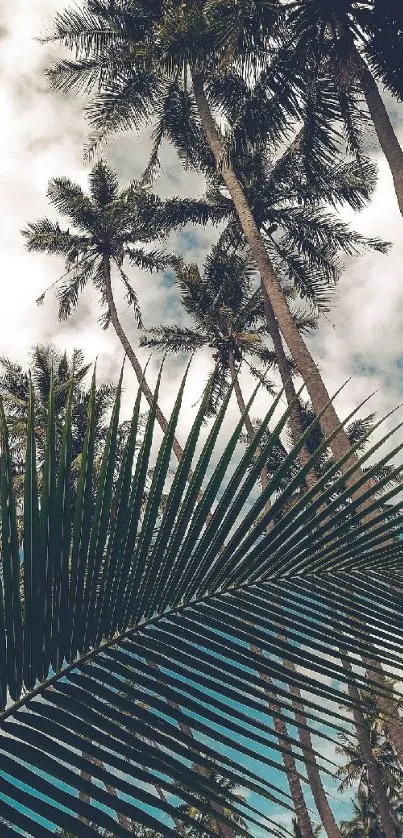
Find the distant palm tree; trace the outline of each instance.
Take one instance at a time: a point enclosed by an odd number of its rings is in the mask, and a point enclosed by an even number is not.
[[[367,731],[374,759],[378,768],[386,794],[396,817],[396,829],[402,828],[399,816],[403,795],[403,769],[398,760],[388,736],[387,720],[383,717],[379,706],[373,694],[369,691],[360,691],[360,701],[362,714]],[[344,791],[349,787],[357,784],[356,819],[365,816],[367,823],[375,821],[380,825],[376,828],[381,829],[381,823],[376,801],[372,789],[367,765],[363,757],[356,734],[341,734],[340,743],[337,747],[337,752],[345,757],[347,761],[338,769],[337,776],[340,782],[339,787],[340,791]]]
[[[149,327],[140,339],[140,345],[170,353],[193,352],[206,348],[211,349],[214,362],[214,370],[210,379],[210,409],[215,412],[227,393],[231,381],[235,383],[238,402],[244,403],[237,378],[236,367],[245,363],[252,374],[273,394],[275,385],[265,379],[267,369],[276,365],[275,353],[267,344],[267,329],[265,324],[263,303],[260,288],[254,286],[255,268],[248,257],[227,252],[216,246],[206,258],[202,274],[196,264],[186,265],[178,260],[175,265],[177,286],[180,292],[183,308],[193,322],[193,328],[174,324]],[[245,416],[246,429],[254,435],[249,417]],[[304,325],[309,326],[314,318],[307,318]],[[293,366],[289,361],[290,375]]]
[[[50,386],[53,379],[54,401],[56,426],[55,447],[58,455],[62,437],[62,431],[69,389],[72,382],[72,457],[77,469],[84,444],[90,388],[85,386],[85,377],[92,366],[86,363],[82,350],[74,349],[70,357],[52,344],[38,344],[32,348],[29,367],[25,369],[7,357],[0,357],[0,392],[8,425],[13,455],[13,462],[16,474],[23,474],[25,461],[26,437],[30,384],[31,380],[35,402],[36,432],[36,445],[39,462],[43,461],[47,427]],[[99,454],[105,440],[108,413],[113,404],[116,388],[108,384],[97,386],[95,397],[95,455]],[[125,428],[121,426],[120,437],[123,445]]]
[[[59,318],[67,319],[77,306],[81,292],[90,281],[99,294],[102,311],[101,321],[105,329],[111,323],[132,366],[148,403],[152,404],[153,395],[144,377],[141,365],[122,326],[115,304],[112,285],[114,272],[123,285],[126,301],[133,313],[138,326],[142,325],[140,308],[136,292],[123,268],[125,262],[150,271],[164,269],[170,258],[161,251],[148,249],[141,244],[165,236],[170,229],[189,220],[204,220],[221,216],[220,211],[197,201],[173,199],[164,203],[135,183],[121,190],[115,172],[101,160],[92,169],[89,176],[89,194],[85,194],[81,187],[64,176],[50,181],[47,193],[51,204],[72,223],[73,229],[61,227],[47,218],[29,224],[23,232],[28,250],[62,256],[65,261],[65,273],[56,284],[59,303]],[[165,433],[168,422],[157,404],[157,420]],[[183,450],[176,439],[173,450],[180,460]],[[43,301],[46,292],[38,300]]]
[[[385,838],[385,834],[379,822],[375,804],[373,798],[361,789],[357,794],[356,799],[352,801],[353,811],[353,816],[350,820],[341,822],[340,827],[343,838]]]

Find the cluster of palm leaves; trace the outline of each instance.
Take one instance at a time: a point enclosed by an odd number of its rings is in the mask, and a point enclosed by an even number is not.
[[[355,786],[355,794],[353,804],[353,818],[341,824],[341,833],[352,837],[371,836],[381,838],[383,831],[378,809],[373,794],[366,765],[363,759],[356,737],[343,734],[337,750],[346,760],[337,772],[340,783],[339,787],[341,791]],[[400,827],[403,814],[402,800],[403,796],[403,771],[389,740],[387,723],[373,694],[367,691],[361,694],[361,701],[364,717],[374,756],[379,768],[387,794],[397,822]]]
[[[2,362],[0,422],[1,567],[0,572],[0,813],[3,835],[202,835],[289,834],[294,816],[296,834],[313,838],[317,816],[330,838],[341,836],[322,779],[337,779],[337,765],[327,753],[340,738],[363,771],[357,806],[365,789],[380,835],[395,838],[401,828],[400,814],[380,764],[364,698],[369,693],[383,717],[385,749],[399,772],[403,766],[403,726],[396,675],[402,668],[402,557],[399,444],[374,416],[359,419],[360,406],[341,422],[305,339],[329,310],[345,260],[368,250],[388,251],[387,243],[357,234],[338,214],[341,205],[359,211],[372,196],[377,176],[365,142],[371,120],[391,170],[399,207],[403,213],[403,155],[376,83],[379,79],[393,96],[402,96],[403,13],[389,0],[273,0],[83,0],[82,4],[57,15],[49,37],[73,51],[48,70],[51,84],[62,92],[77,88],[92,96],[86,110],[92,126],[89,155],[109,132],[153,126],[149,160],[143,177],[121,190],[116,173],[101,159],[91,168],[88,193],[64,176],[50,181],[47,197],[69,226],[45,218],[29,224],[23,233],[29,250],[63,256],[66,271],[56,284],[61,319],[71,316],[89,282],[99,295],[102,326],[113,327],[140,384],[130,423],[119,424],[123,376],[114,390],[83,385],[88,368],[79,354],[72,360],[39,346],[31,378],[5,358]],[[152,389],[115,303],[115,281],[119,279],[135,326],[143,328],[140,303],[128,265],[147,271],[168,270],[174,275],[185,324],[149,324],[139,342],[157,352],[211,351],[213,366],[185,445],[177,433],[188,367],[169,418],[157,402],[163,371]],[[164,141],[172,143],[184,165],[205,175],[204,199],[159,198],[151,191]],[[217,242],[201,267],[166,249],[167,235],[189,223],[217,225]],[[256,391],[265,392],[269,406],[263,418],[251,420]],[[241,416],[228,436],[224,419],[233,394]],[[245,399],[239,375],[246,367],[257,384],[251,399]],[[156,423],[165,433],[152,461]],[[143,395],[149,406],[145,424],[140,412]],[[111,413],[108,429],[101,420],[108,405]]]

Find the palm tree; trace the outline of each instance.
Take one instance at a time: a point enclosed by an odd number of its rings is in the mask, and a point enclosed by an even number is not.
[[[152,404],[152,393],[145,378],[140,363],[120,322],[113,295],[112,278],[113,269],[123,285],[128,306],[132,309],[137,325],[141,326],[141,313],[136,293],[123,269],[125,260],[145,270],[160,270],[167,265],[168,257],[160,251],[147,249],[138,244],[166,235],[172,227],[190,220],[214,217],[214,210],[199,202],[172,199],[164,204],[146,190],[133,183],[126,189],[120,190],[116,174],[102,160],[93,167],[89,177],[89,195],[85,194],[80,186],[63,177],[52,179],[47,192],[51,204],[74,225],[74,229],[62,229],[58,223],[45,218],[30,224],[23,232],[28,250],[63,256],[66,272],[58,282],[59,319],[68,318],[77,305],[81,294],[88,282],[92,283],[99,294],[102,311],[101,321],[105,329],[111,323],[132,366],[148,404]],[[157,404],[157,419],[162,430],[166,431],[167,421]],[[183,452],[179,442],[175,438],[174,451],[179,460]]]
[[[84,380],[90,369],[90,364],[86,364],[82,350],[75,349],[70,357],[52,344],[38,344],[32,348],[29,367],[26,371],[22,366],[5,357],[0,357],[0,392],[7,422],[15,472],[23,479],[26,447],[26,429],[31,381],[35,400],[36,436],[36,448],[39,465],[44,459],[50,387],[53,386],[54,394],[56,428],[55,447],[58,455],[62,438],[62,430],[70,386],[72,383],[72,460],[77,470],[84,444],[90,389],[85,387]],[[115,396],[115,388],[105,384],[98,387],[95,396],[96,426],[94,445],[95,455],[99,456],[105,440],[106,432],[106,417],[113,404]],[[125,427],[121,426],[119,433],[123,444]]]
[[[141,392],[139,388],[118,482],[113,482],[121,387],[117,390],[94,499],[95,382],[93,378],[77,492],[71,516],[71,409],[69,402],[58,462],[51,447],[55,432],[54,390],[50,388],[43,485],[39,496],[35,464],[35,415],[31,389],[28,418],[22,568],[18,538],[12,468],[6,421],[0,408],[1,455],[0,676],[1,726],[0,736],[1,816],[27,834],[48,833],[61,828],[76,833],[77,817],[119,836],[125,834],[113,811],[163,835],[173,835],[177,804],[203,809],[203,799],[215,802],[215,816],[223,827],[233,827],[234,818],[244,818],[251,830],[257,824],[277,835],[285,834],[266,805],[290,809],[290,798],[277,782],[279,746],[274,731],[260,718],[266,700],[261,689],[261,673],[274,678],[281,701],[292,683],[309,689],[305,715],[321,737],[346,726],[342,710],[352,704],[343,689],[346,679],[338,646],[346,647],[346,628],[354,612],[370,602],[369,631],[381,625],[389,640],[380,653],[383,664],[401,666],[401,628],[394,618],[402,599],[393,585],[396,563],[401,562],[402,541],[379,551],[370,526],[362,524],[356,504],[340,526],[332,489],[325,488],[317,505],[307,491],[268,534],[267,525],[287,499],[287,489],[262,516],[266,498],[279,492],[276,476],[257,499],[250,491],[288,419],[284,414],[263,446],[263,436],[280,402],[277,397],[247,451],[235,453],[243,422],[239,421],[215,466],[210,463],[226,410],[221,407],[188,480],[209,396],[203,400],[169,491],[162,515],[160,509],[184,386],[184,379],[157,457],[152,485],[145,506],[141,501],[153,442],[158,386],[133,471]],[[286,595],[286,612],[293,625],[293,642],[285,649],[273,629],[271,609],[279,590]],[[225,812],[220,809],[222,799],[206,773],[213,763],[222,778],[253,793],[242,802],[227,786]],[[357,633],[347,640],[354,656],[366,650],[366,638]],[[322,526],[317,508],[324,502],[330,513]],[[280,656],[296,663],[295,673],[278,663]],[[183,823],[196,830],[199,824],[183,811]],[[303,479],[299,471],[288,488],[293,493]],[[322,608],[317,586],[335,610]],[[80,837],[92,834],[84,821],[80,822]],[[264,656],[252,655],[250,644],[260,646]],[[300,754],[300,743],[289,737],[294,753]],[[151,790],[157,785],[165,792],[164,800]],[[309,684],[298,668],[310,668]],[[91,784],[83,774],[86,770],[97,780]],[[298,457],[297,449],[290,454],[290,463]],[[366,683],[356,675],[360,689]],[[190,723],[195,736],[186,734]]]
[[[383,243],[375,239],[366,239],[356,233],[329,212],[329,204],[338,205],[347,204],[355,209],[361,208],[372,192],[375,183],[373,166],[363,161],[359,167],[355,162],[333,161],[321,172],[315,169],[315,179],[312,184],[307,177],[299,141],[293,143],[274,161],[264,147],[243,151],[237,169],[243,185],[247,191],[250,204],[266,249],[280,279],[283,290],[288,300],[293,298],[292,288],[299,299],[317,314],[328,312],[332,291],[338,281],[341,269],[341,254],[356,255],[367,248],[383,249]],[[270,302],[263,287],[263,297],[266,317],[284,390],[290,410],[290,424],[295,445],[301,437],[304,429],[284,347],[278,326],[270,311]],[[221,247],[238,249],[244,246],[245,240],[231,200],[226,198],[215,178],[208,192],[208,196],[215,206],[227,210],[229,221],[220,238]],[[305,465],[310,457],[304,445],[300,454],[301,463]],[[315,484],[313,474],[307,474],[308,486]],[[231,124],[236,118],[236,112],[227,114]],[[299,328],[300,334],[309,334],[309,328]],[[295,321],[299,324],[296,312],[292,311]]]
[[[390,168],[400,211],[403,215],[403,153],[377,85],[377,80],[395,97],[401,100],[403,93],[403,84],[397,71],[403,55],[403,16],[396,3],[381,3],[376,0],[337,0],[331,3],[323,3],[318,0],[298,0],[291,2],[284,0],[283,5],[286,12],[286,42],[292,40],[297,60],[310,68],[311,84],[307,86],[314,109],[317,93],[315,82],[318,73],[332,81],[332,93],[338,103],[334,120],[343,120],[348,142],[354,151],[361,154],[360,141],[364,126],[362,102],[364,97],[367,110]],[[308,103],[308,111],[311,124],[305,141],[308,146],[314,124]],[[291,73],[285,81],[291,86],[293,77]],[[322,133],[322,140],[326,143],[327,128]]]
[[[374,759],[378,767],[387,796],[394,811],[401,803],[403,784],[403,772],[387,734],[387,726],[374,695],[368,691],[361,691],[360,696],[361,709],[371,746]],[[343,791],[352,785],[357,783],[357,803],[360,810],[365,806],[368,820],[379,822],[378,830],[382,828],[375,798],[372,791],[368,768],[363,758],[356,736],[341,734],[340,739],[340,744],[336,750],[348,760],[339,769],[337,773],[340,782],[339,789]],[[400,826],[396,822],[396,829]]]
[[[196,264],[184,267],[180,262],[177,266],[178,284],[184,309],[194,322],[195,328],[183,328],[176,325],[165,325],[151,328],[141,339],[141,344],[150,348],[167,352],[196,351],[204,347],[212,348],[215,365],[213,373],[209,380],[209,389],[211,408],[215,413],[227,394],[230,380],[236,396],[239,409],[244,422],[249,444],[253,442],[255,431],[248,413],[238,377],[236,366],[246,360],[253,374],[264,382],[265,367],[275,361],[275,354],[269,351],[262,339],[264,332],[264,311],[260,288],[253,290],[252,281],[256,271],[248,258],[226,253],[216,246],[206,259],[202,277]],[[305,838],[313,838],[313,832],[297,768],[288,744],[288,734],[271,679],[263,676],[263,680],[280,745],[284,747],[282,754],[294,807]],[[261,484],[263,489],[268,485],[268,474],[266,465],[261,472]],[[308,328],[313,319],[299,315],[300,328]],[[261,363],[262,371],[248,363],[248,357],[254,364]],[[252,647],[252,652],[261,654],[259,648]],[[271,454],[278,458],[278,447]],[[314,760],[313,748],[309,757]],[[270,382],[265,381],[265,386],[269,388]]]
[[[384,838],[384,832],[378,821],[377,816],[376,808],[373,801],[365,791],[361,790],[357,793],[356,799],[352,801],[353,809],[353,817],[349,820],[341,823],[341,832],[344,838]]]
[[[232,381],[248,434],[253,439],[254,433],[249,416],[245,411],[245,404],[237,377],[236,364],[246,363],[252,374],[273,394],[273,384],[265,379],[267,368],[275,364],[275,355],[264,342],[265,327],[263,303],[260,290],[253,287],[255,268],[248,258],[241,255],[225,253],[219,246],[214,248],[206,258],[202,276],[196,264],[184,265],[179,259],[176,265],[177,282],[183,308],[194,324],[194,328],[182,327],[175,324],[149,327],[140,339],[140,345],[156,350],[173,353],[194,352],[206,347],[212,350],[214,370],[209,381],[210,403],[212,414],[216,413],[225,398]],[[302,324],[308,328],[312,320],[306,317]],[[292,366],[288,360],[290,373]]]
[[[242,796],[235,783],[220,775],[214,767],[210,767],[206,775],[215,788],[222,801],[222,810],[229,818],[234,820],[234,824],[241,827],[247,835],[251,834],[246,821],[241,816],[237,815],[233,816],[230,806],[226,809],[226,798],[229,792],[235,795],[241,800]],[[191,838],[208,838],[211,834],[211,823],[208,812],[202,811],[195,806],[191,806],[183,804],[181,808],[184,813],[193,818],[198,826],[189,825],[185,832]],[[219,823],[218,823],[215,830],[218,835],[222,835]],[[204,803],[204,807],[208,806],[209,800],[201,798],[201,802]]]
[[[235,14],[237,30],[230,47],[222,39],[222,21],[212,22],[197,2],[184,5],[178,0],[167,0],[161,4],[145,2],[94,2],[90,1],[81,9],[69,10],[56,16],[54,31],[50,37],[76,51],[75,59],[59,61],[50,72],[51,84],[63,91],[76,87],[98,91],[88,112],[93,125],[104,132],[131,127],[137,129],[153,115],[157,116],[156,147],[164,135],[173,140],[181,155],[191,164],[194,159],[206,172],[216,167],[229,194],[268,298],[265,309],[269,329],[273,332],[279,327],[298,370],[306,385],[316,414],[320,419],[324,433],[331,438],[331,447],[351,486],[351,473],[356,474],[354,457],[318,369],[293,319],[274,266],[268,254],[249,201],[248,194],[233,163],[233,157],[227,154],[221,127],[217,127],[212,108],[223,102],[219,83],[233,67],[240,68],[239,85],[243,96],[255,68],[262,68],[267,50],[269,25],[276,13],[275,9],[262,2],[255,4],[252,14],[240,8]],[[273,138],[283,138],[292,111],[295,117],[296,109],[292,95],[279,111],[271,129]],[[358,498],[371,489],[365,480],[356,489]],[[270,117],[278,111],[269,106]],[[224,5],[211,3],[208,8]]]

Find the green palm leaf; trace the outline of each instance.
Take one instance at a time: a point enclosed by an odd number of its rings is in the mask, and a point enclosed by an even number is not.
[[[8,822],[3,834],[45,835],[61,828],[84,837],[94,834],[93,824],[118,836],[128,834],[117,813],[162,835],[174,834],[177,819],[197,832],[206,831],[188,812],[209,811],[233,833],[245,834],[243,824],[263,826],[269,834],[285,834],[275,817],[283,809],[292,811],[290,796],[284,791],[282,753],[288,748],[302,765],[302,745],[291,733],[283,744],[274,729],[261,679],[269,675],[279,698],[278,716],[289,723],[292,706],[291,685],[304,691],[305,728],[327,742],[334,742],[353,703],[345,689],[353,676],[345,666],[369,656],[373,673],[380,662],[386,673],[402,666],[402,551],[397,482],[381,496],[382,480],[359,499],[346,489],[335,462],[333,483],[324,477],[308,491],[301,491],[309,465],[297,470],[281,495],[284,471],[296,465],[303,438],[275,474],[264,494],[256,497],[256,475],[284,429],[289,411],[280,417],[272,434],[267,431],[280,396],[261,424],[253,444],[239,457],[237,443],[242,431],[242,418],[212,465],[231,393],[227,396],[202,446],[199,441],[210,393],[207,389],[170,488],[168,467],[186,379],[185,374],[156,462],[151,490],[146,493],[146,480],[153,444],[158,382],[140,450],[136,455],[140,394],[136,401],[119,479],[112,481],[120,403],[121,381],[117,390],[96,491],[93,487],[95,375],[91,386],[86,435],[76,496],[71,493],[71,385],[58,463],[54,452],[55,429],[54,388],[50,386],[46,451],[40,504],[35,459],[35,425],[32,387],[29,402],[21,564],[5,415],[0,413],[2,562],[0,572],[0,764],[1,782],[0,813]],[[230,786],[240,785],[251,793],[245,801],[229,790],[224,803],[210,772],[214,765]],[[334,774],[337,767],[318,750],[316,755],[323,772]],[[389,433],[362,455],[355,469],[389,440]],[[370,527],[359,515],[365,497],[374,513]],[[380,459],[385,465],[403,446],[397,445]],[[360,669],[353,675],[359,688],[366,684]],[[274,499],[270,509],[261,514],[269,498]],[[394,694],[386,684],[376,690]],[[319,457],[327,441],[314,454]],[[267,532],[270,517],[275,525]]]

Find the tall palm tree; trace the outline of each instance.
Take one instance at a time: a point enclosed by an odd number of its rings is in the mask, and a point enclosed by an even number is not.
[[[371,631],[382,625],[388,641],[378,654],[389,666],[402,666],[401,626],[396,619],[402,596],[391,587],[403,551],[401,540],[379,552],[370,526],[362,525],[350,493],[351,516],[340,525],[332,488],[323,488],[321,500],[331,512],[323,525],[310,493],[300,494],[296,504],[267,534],[267,523],[287,499],[287,489],[262,517],[266,497],[278,494],[278,480],[275,476],[259,498],[250,494],[259,473],[288,421],[284,413],[263,446],[263,436],[280,402],[276,399],[252,442],[232,470],[243,420],[239,421],[216,466],[209,468],[226,409],[221,409],[194,466],[191,481],[186,480],[197,446],[209,394],[201,405],[160,517],[159,513],[184,386],[184,380],[157,457],[152,488],[145,506],[141,502],[153,440],[157,388],[133,474],[134,455],[141,390],[137,397],[120,477],[114,488],[113,478],[121,387],[117,390],[93,504],[95,383],[93,379],[85,443],[73,513],[71,517],[71,422],[69,405],[58,462],[53,455],[54,416],[52,387],[49,396],[49,418],[46,445],[46,477],[39,498],[35,464],[35,419],[31,392],[28,421],[24,516],[24,556],[21,568],[10,452],[4,414],[0,411],[1,454],[0,677],[1,725],[0,733],[1,817],[26,834],[53,834],[57,827],[76,833],[78,816],[118,836],[126,834],[113,811],[166,836],[173,835],[178,803],[203,809],[203,799],[216,802],[215,816],[225,828],[234,824],[219,807],[223,801],[205,771],[213,763],[221,777],[252,792],[243,802],[226,786],[225,810],[275,835],[285,834],[267,803],[290,811],[290,799],[277,781],[279,747],[272,729],[261,720],[266,700],[261,687],[261,673],[274,678],[281,698],[287,694],[286,686],[293,683],[309,691],[306,707],[308,721],[323,739],[345,727],[345,709],[352,705],[343,688],[346,678],[343,666],[346,645],[356,657],[367,645],[360,633],[345,637],[354,610],[371,606],[368,620]],[[286,596],[286,616],[292,624],[293,640],[285,650],[273,627],[272,609],[279,590]],[[280,655],[296,663],[295,673],[278,663]],[[183,810],[182,823],[197,830],[197,822]],[[81,773],[86,768],[98,780],[91,785]],[[250,645],[260,646],[265,656],[252,655]],[[299,742],[289,737],[294,753],[301,754]],[[80,837],[93,834],[81,821]],[[301,473],[289,487],[291,493],[303,479]],[[194,740],[185,733],[190,721],[195,731]],[[298,671],[301,666],[313,672],[309,679]],[[151,790],[161,786],[164,800]],[[206,524],[206,509],[214,510]],[[366,683],[357,673],[359,688]],[[90,803],[79,797],[86,792]]]
[[[235,14],[239,25],[229,51],[226,44],[220,49],[221,26],[217,27],[197,1],[184,5],[180,0],[168,0],[160,4],[127,0],[116,3],[88,0],[81,9],[69,10],[56,16],[52,39],[63,43],[76,52],[75,59],[59,61],[50,73],[52,84],[62,91],[76,87],[98,91],[88,112],[95,127],[105,131],[131,127],[138,128],[153,115],[158,116],[157,142],[165,135],[171,139],[189,163],[196,157],[205,170],[215,167],[227,189],[268,298],[266,312],[269,328],[280,328],[297,368],[306,384],[316,414],[320,419],[325,434],[330,437],[334,456],[340,461],[347,480],[351,483],[355,460],[317,366],[292,317],[275,268],[268,254],[249,201],[247,191],[225,149],[223,128],[215,122],[213,109],[223,101],[213,82],[222,79],[231,66],[240,68],[244,74],[243,91],[253,77],[253,69],[261,68],[267,49],[269,24],[276,12],[264,2],[255,3],[251,16],[241,8]],[[295,102],[291,96],[279,112],[272,126],[272,137],[283,137],[292,110],[295,116]],[[361,497],[370,488],[365,481],[355,489]],[[268,108],[272,117],[277,110]]]
[[[202,276],[196,264],[185,266],[179,259],[176,264],[177,282],[184,310],[194,323],[194,328],[182,327],[175,324],[150,327],[140,339],[140,345],[156,350],[173,353],[184,352],[194,352],[207,346],[213,352],[214,369],[209,382],[210,404],[214,413],[227,394],[229,385],[233,386],[239,408],[243,418],[248,439],[250,443],[255,434],[238,378],[238,371],[243,363],[268,392],[274,394],[273,383],[266,378],[267,370],[277,366],[277,356],[264,339],[267,332],[264,315],[264,307],[260,287],[254,287],[255,269],[247,254],[230,253],[227,249],[227,228],[217,245],[206,258]],[[316,327],[315,313],[303,312],[298,306],[292,311],[300,330],[306,332]],[[292,361],[284,355],[287,370],[286,379],[290,379],[293,371]],[[267,485],[267,476],[265,468],[260,475],[263,487]],[[294,296],[291,285],[286,291],[288,296]],[[278,452],[273,451],[274,459]]]
[[[73,183],[66,177],[55,178],[50,182],[47,194],[52,206],[74,226],[63,229],[47,218],[29,224],[23,232],[28,250],[62,256],[65,261],[65,273],[56,284],[59,303],[59,317],[66,320],[78,304],[80,294],[90,281],[99,294],[102,311],[101,321],[105,329],[111,323],[132,366],[148,404],[152,405],[152,393],[144,376],[141,365],[123,328],[115,304],[112,284],[114,271],[123,285],[126,302],[133,312],[137,325],[141,326],[141,313],[136,292],[123,269],[125,261],[146,270],[159,270],[167,266],[168,256],[157,250],[148,250],[140,244],[166,235],[172,227],[188,220],[214,218],[214,210],[199,202],[173,199],[164,203],[136,184],[120,190],[116,173],[101,160],[93,168],[89,176],[89,194],[85,194],[79,185]],[[157,419],[163,431],[167,429],[167,420],[157,404]],[[179,460],[183,452],[179,443],[175,438],[174,451]]]
[[[364,239],[329,212],[329,203],[336,206],[346,204],[356,209],[361,208],[374,187],[374,170],[372,164],[364,163],[332,161],[320,173],[316,165],[314,183],[309,182],[299,140],[294,142],[276,160],[271,158],[264,146],[242,152],[237,169],[242,182],[247,190],[250,204],[266,249],[275,267],[285,294],[290,300],[290,290],[294,287],[297,298],[307,303],[317,313],[327,313],[333,289],[338,281],[342,264],[341,254],[356,255],[367,248],[383,249],[383,243],[375,239]],[[270,301],[263,287],[263,297],[268,329],[272,341],[283,386],[290,409],[290,422],[294,443],[300,439],[304,430],[299,411],[297,398],[277,321],[271,315]],[[229,221],[220,238],[222,248],[243,248],[245,241],[233,204],[222,192],[216,178],[209,187],[208,196],[215,206],[227,209]],[[304,466],[310,457],[304,445],[299,455]],[[236,112],[231,105],[227,115],[231,124],[236,120]],[[307,484],[313,486],[313,474],[307,474]],[[307,334],[307,330],[300,329],[301,334]]]
[[[362,97],[391,171],[400,212],[403,214],[403,153],[378,87],[377,80],[396,98],[401,101],[403,94],[403,83],[398,69],[403,57],[403,15],[399,4],[374,0],[334,0],[326,4],[319,0],[283,0],[282,4],[286,10],[285,40],[292,43],[298,61],[311,68],[310,74],[312,83],[308,86],[313,108],[315,108],[315,81],[319,73],[332,83],[332,92],[337,101],[335,121],[343,120],[348,141],[353,150],[360,153],[360,138],[364,129]],[[329,129],[325,127],[321,137],[324,141]],[[292,86],[292,73],[287,78],[288,85]],[[308,131],[310,135],[314,123],[313,119]]]
[[[185,269],[178,264],[178,283],[184,308],[195,324],[195,329],[169,325],[151,328],[141,339],[142,345],[167,352],[196,351],[205,346],[214,351],[215,365],[210,391],[216,403],[215,385],[219,380],[219,394],[222,401],[228,388],[228,378],[232,381],[239,408],[245,424],[249,445],[253,441],[257,428],[250,419],[238,379],[236,364],[241,364],[249,355],[265,364],[276,361],[262,341],[263,307],[260,290],[251,288],[251,266],[247,257],[225,253],[216,246],[206,260],[202,276],[195,264]],[[291,688],[301,742],[303,746],[308,775],[318,810],[329,835],[336,836],[339,832],[324,791],[316,761],[299,689],[295,686]],[[295,809],[304,835],[312,835],[312,828],[294,758],[285,747],[283,757]],[[314,427],[314,414],[306,407],[299,406],[303,430],[312,429],[307,439],[307,457],[311,457],[324,442],[320,429]],[[271,679],[265,675],[265,685],[271,710],[274,710],[274,723],[282,744],[287,745],[288,734],[286,725],[279,710],[280,705]],[[275,474],[288,452],[280,445],[271,451],[271,460],[260,473],[263,488],[268,484],[269,474]],[[348,430],[349,439],[354,443],[365,438],[369,429],[369,420],[352,423]],[[332,464],[324,451],[313,467],[318,480]],[[312,328],[315,324],[315,318],[304,317],[299,313],[299,328]],[[289,472],[285,477],[285,486],[290,479]],[[259,647],[253,647],[254,654],[259,654]],[[293,368],[289,363],[288,376]]]

